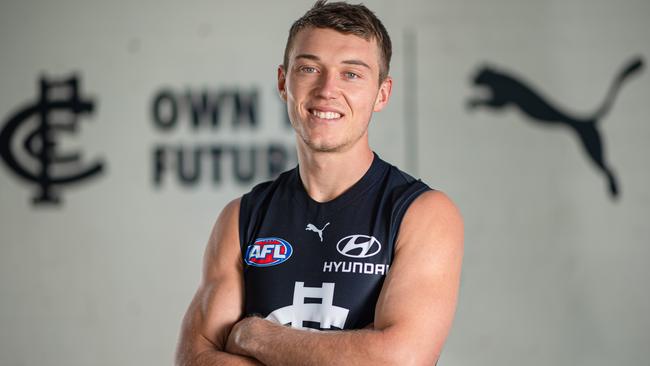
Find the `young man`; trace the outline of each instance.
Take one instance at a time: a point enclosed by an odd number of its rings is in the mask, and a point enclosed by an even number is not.
[[[365,6],[319,1],[291,27],[283,64],[278,68],[278,88],[296,132],[299,166],[270,182],[260,184],[249,193],[227,205],[216,222],[205,253],[203,279],[183,321],[177,353],[177,365],[435,365],[452,322],[458,291],[462,253],[462,222],[455,205],[441,192],[435,191],[381,160],[368,146],[368,126],[372,113],[384,109],[391,95],[392,80],[388,74],[391,51],[390,40],[381,22]]]

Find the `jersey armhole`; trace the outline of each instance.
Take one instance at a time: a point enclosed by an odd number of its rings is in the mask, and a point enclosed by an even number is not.
[[[239,224],[238,222],[239,230],[239,242],[240,250],[242,253],[242,257],[243,255],[248,242],[248,232],[249,222],[251,218],[250,208],[249,201],[249,194],[244,194],[241,198],[240,202],[239,219]]]
[[[394,258],[397,237],[398,237],[400,227],[406,212],[410,206],[419,196],[425,192],[434,190],[421,181],[418,180],[406,189],[406,190],[400,197],[393,208],[391,216],[390,231],[390,241],[392,244],[392,257]]]

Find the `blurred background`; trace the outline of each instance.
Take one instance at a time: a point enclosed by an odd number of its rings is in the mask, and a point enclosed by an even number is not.
[[[0,365],[171,365],[181,319],[199,282],[203,250],[215,217],[229,200],[296,164],[293,135],[274,85],[290,24],[310,7],[313,1],[62,1],[2,0],[0,10]],[[388,108],[372,117],[371,145],[381,157],[450,195],[463,211],[466,230],[464,267],[458,312],[439,365],[648,365],[650,337],[650,223],[650,74],[646,68],[650,53],[650,3],[646,0],[481,1],[461,0],[407,1],[369,0],[364,3],[382,19],[392,37],[394,92]]]

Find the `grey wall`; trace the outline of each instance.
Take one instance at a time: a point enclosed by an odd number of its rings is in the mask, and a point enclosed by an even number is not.
[[[38,101],[38,78],[79,75],[82,96],[95,102],[94,112],[79,119],[76,133],[57,133],[57,152],[82,152],[81,163],[70,172],[103,160],[104,172],[88,180],[60,187],[61,205],[32,205],[38,186],[20,178],[3,162],[0,166],[0,365],[114,365],[171,364],[181,318],[199,280],[202,252],[213,221],[224,204],[267,176],[268,146],[293,147],[293,136],[284,123],[274,84],[289,24],[309,7],[311,2],[289,1],[261,2],[170,1],[102,2],[70,1],[3,1],[0,5],[0,130],[21,107]],[[542,125],[516,107],[467,109],[467,101],[482,94],[471,80],[484,65],[524,81],[558,109],[576,118],[589,116],[600,106],[615,75],[634,56],[650,57],[650,3],[646,1],[435,1],[366,1],[384,21],[394,40],[394,96],[388,109],[373,117],[370,142],[380,155],[449,194],[461,208],[466,221],[466,255],[457,317],[440,365],[646,365],[650,335],[648,280],[650,192],[649,155],[650,78],[647,67],[624,82],[609,113],[598,123],[607,156],[619,179],[621,195],[615,200],[608,195],[604,178],[589,160],[576,136],[567,127]],[[181,103],[177,128],[166,130],[156,127],[152,116],[153,100],[165,89],[182,99],[184,93],[257,92],[257,127],[232,125],[233,106],[224,101],[219,127],[193,129],[187,106]],[[154,183],[155,148],[170,149],[222,148],[220,179],[214,182],[210,153],[202,153],[202,176],[194,183],[182,185],[174,174],[175,156],[167,154],[160,184]],[[240,183],[233,169],[235,148],[243,159],[252,146],[260,149],[253,181]],[[34,115],[16,133],[8,148],[21,153],[24,139],[41,123]],[[21,165],[37,170],[42,163],[22,152]]]

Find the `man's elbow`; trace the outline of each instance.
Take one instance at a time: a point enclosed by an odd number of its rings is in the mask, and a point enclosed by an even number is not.
[[[382,347],[382,352],[387,365],[412,366],[435,365],[440,355],[440,349],[434,341],[428,341],[417,336],[404,334],[395,334],[389,331],[384,331],[384,341]]]
[[[194,342],[184,339],[180,340],[176,350],[174,366],[194,366],[203,364],[200,360],[208,356],[209,354],[219,350],[222,348],[217,348],[217,345],[202,335],[198,335]]]
[[[197,355],[193,348],[188,344],[181,341],[178,345],[176,351],[174,361],[174,366],[191,366],[196,364],[195,360]]]
[[[438,359],[439,355],[437,352],[433,352],[429,349],[416,349],[412,347],[397,347],[398,348],[394,353],[387,364],[398,366],[423,366],[425,365],[430,366],[435,365]]]

